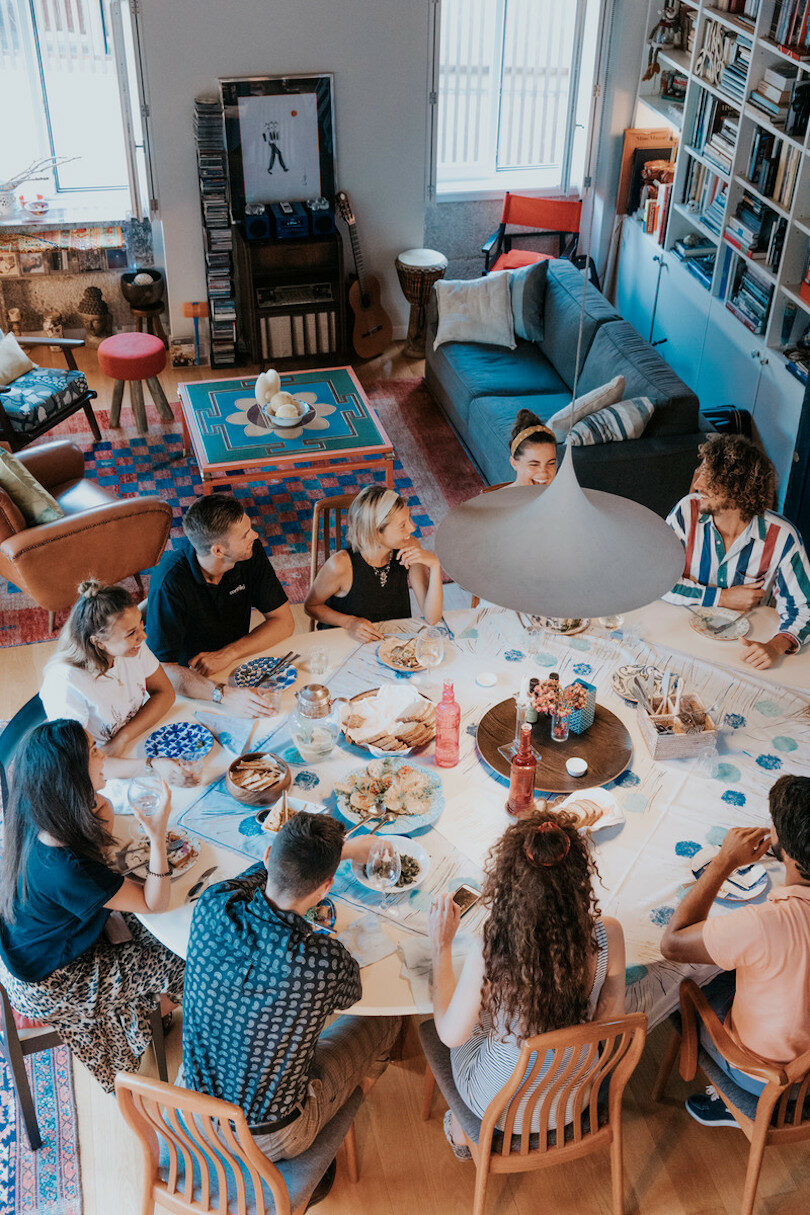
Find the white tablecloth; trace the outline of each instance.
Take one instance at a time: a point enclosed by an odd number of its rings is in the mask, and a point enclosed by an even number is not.
[[[491,609],[449,612],[447,618],[455,634],[442,668],[417,677],[417,686],[435,697],[443,679],[452,679],[462,711],[461,759],[456,769],[440,770],[446,804],[436,829],[475,866],[483,866],[488,849],[510,822],[504,808],[506,782],[486,765],[475,747],[475,727],[485,709],[516,692],[522,675],[559,670],[563,685],[579,675],[598,686],[598,701],[619,715],[630,731],[634,749],[630,766],[611,786],[625,815],[624,825],[594,835],[601,910],[621,921],[627,944],[628,1008],[644,1010],[654,1025],[676,1005],[678,982],[688,973],[703,983],[713,972],[712,968],[678,966],[662,961],[659,945],[662,929],[691,877],[689,858],[707,843],[719,842],[729,826],[768,823],[767,790],[782,771],[810,775],[810,715],[806,693],[779,685],[781,669],[759,675],[739,662],[736,643],[706,642],[687,628],[685,638],[733,665],[724,668],[638,637],[647,612],[652,633],[665,631],[667,619],[681,627],[683,612],[669,605],[659,604],[627,618],[624,634],[611,636],[593,627],[581,635],[562,639],[548,633],[535,644],[512,613]],[[635,709],[619,698],[612,688],[611,674],[619,664],[632,661],[648,662],[681,673],[708,705],[718,702],[722,730],[718,753],[704,759],[659,763],[653,762],[636,726]],[[206,867],[217,865],[213,881],[236,873],[263,854],[264,840],[250,831],[250,814],[235,812],[226,847],[220,825],[212,834],[190,806],[200,797],[200,789],[174,792],[173,820],[191,821],[204,839],[201,859],[187,878],[175,884],[172,911],[143,918],[157,937],[181,955],[185,955],[193,906],[183,902],[185,891]],[[343,631],[335,631],[297,635],[283,646],[302,652],[298,680],[285,694],[285,705],[291,708],[294,691],[307,682],[306,653],[315,645],[328,649],[332,669],[326,680],[335,695],[372,688],[393,674],[376,661],[375,646],[358,646]],[[430,1012],[427,984],[415,981],[413,989],[401,975],[401,959],[395,953],[363,970],[363,998],[353,1011],[368,1014]],[[356,750],[338,748],[323,763],[294,765],[293,791],[312,800],[329,801],[335,780],[364,761]],[[289,741],[284,720],[257,722],[253,739],[272,734],[284,754]],[[233,756],[217,747],[207,765],[206,780],[219,775]],[[807,656],[801,655],[782,664],[798,680],[807,674]],[[483,688],[474,681],[482,670],[497,674],[496,686]],[[190,719],[197,705],[178,702],[171,716]],[[357,909],[340,904],[338,928],[357,917]],[[432,745],[415,759],[434,770]],[[782,881],[781,865],[768,862],[772,883]],[[731,906],[717,903],[712,914],[725,914]],[[386,930],[397,938],[397,928],[386,922]],[[430,850],[429,834],[419,840]]]

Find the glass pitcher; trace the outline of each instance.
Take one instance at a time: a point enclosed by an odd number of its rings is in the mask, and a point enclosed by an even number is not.
[[[349,700],[342,697],[332,698],[327,687],[320,684],[307,684],[295,695],[296,705],[292,717],[291,728],[292,740],[304,760],[309,763],[324,759],[330,754],[338,742],[342,728],[350,712]]]

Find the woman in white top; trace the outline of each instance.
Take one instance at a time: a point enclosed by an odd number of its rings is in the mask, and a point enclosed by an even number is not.
[[[119,758],[128,746],[162,719],[174,704],[175,692],[163,668],[145,644],[145,631],[140,611],[124,587],[104,585],[93,579],[80,583],[79,596],[62,631],[58,652],[46,667],[40,694],[49,720],[64,718],[80,721],[98,745],[105,758],[105,777],[127,777],[144,768],[144,760]],[[169,760],[155,760],[152,764],[164,778],[177,783],[181,778],[180,766]]]
[[[433,957],[435,1027],[442,1042],[449,1047],[454,1082],[465,1103],[479,1118],[512,1075],[525,1038],[562,1028],[625,1014],[625,955],[622,928],[616,920],[600,917],[591,882],[595,869],[589,846],[570,815],[537,809],[509,827],[490,853],[482,897],[490,912],[481,940],[476,941],[456,982],[452,964],[452,941],[459,927],[460,910],[448,894],[434,901],[428,917]],[[529,1096],[540,1086],[552,1085],[550,1054],[521,1102],[513,1132],[522,1132],[522,1114]],[[444,1130],[456,1155],[464,1159],[470,1154],[458,1124],[448,1110]],[[549,1116],[549,1127],[571,1120],[572,1110],[558,1111],[555,1104]],[[535,1106],[533,1121],[539,1121],[542,1099]]]

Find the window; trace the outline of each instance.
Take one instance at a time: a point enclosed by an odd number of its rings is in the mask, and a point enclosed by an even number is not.
[[[47,174],[47,180],[25,183],[18,190],[24,194],[59,195],[60,205],[68,205],[71,197],[104,191],[120,192],[122,213],[129,205],[138,216],[147,181],[140,105],[131,105],[128,84],[137,82],[135,45],[129,12],[122,21],[121,4],[113,0],[0,0],[0,111],[5,117],[0,145],[0,181],[20,172],[34,160],[49,157],[68,158]]]
[[[439,195],[502,193],[505,188],[565,192],[580,186],[584,166],[585,138],[592,88],[601,0],[441,0],[437,87],[431,98],[437,105],[435,140],[436,186]]]

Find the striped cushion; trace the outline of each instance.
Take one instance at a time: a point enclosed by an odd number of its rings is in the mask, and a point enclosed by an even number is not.
[[[570,431],[570,440],[572,445],[581,446],[599,444],[638,438],[643,432],[654,412],[654,406],[648,397],[635,397],[604,408],[580,420]]]

